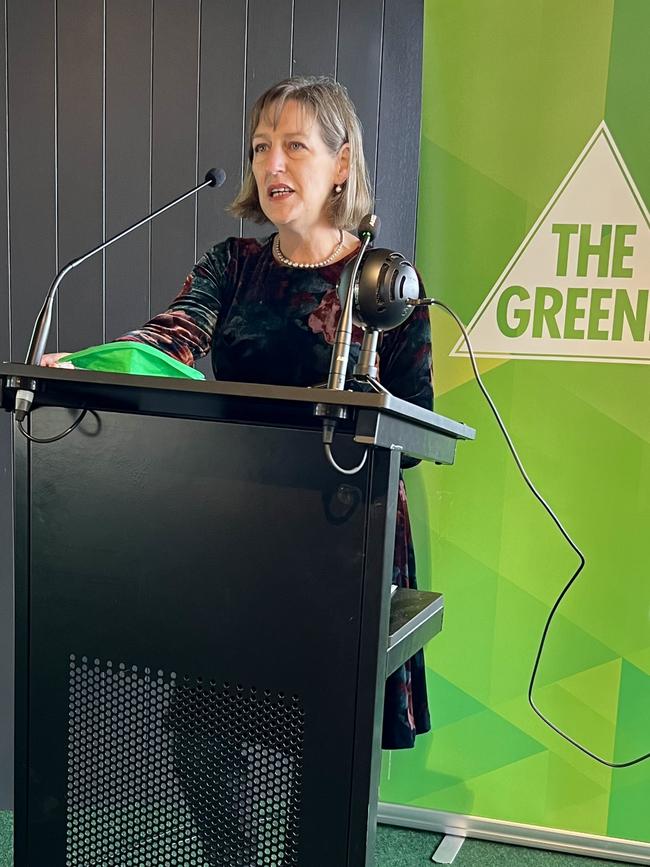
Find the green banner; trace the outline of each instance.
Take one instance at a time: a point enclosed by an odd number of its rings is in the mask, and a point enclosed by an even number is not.
[[[650,2],[637,0],[430,0],[425,5],[424,99],[417,260],[429,294],[447,302],[468,325],[482,374],[531,476],[586,556],[586,566],[558,608],[542,656],[534,697],[542,712],[578,743],[610,762],[625,762],[650,751],[650,570],[647,535],[650,512],[650,164],[650,69],[647,40],[650,29]],[[526,701],[531,671],[549,610],[578,565],[577,557],[525,486],[476,382],[456,325],[443,311],[433,310],[437,411],[478,428],[477,442],[460,446],[454,468],[422,466],[406,475],[421,587],[445,593],[445,626],[426,651],[433,733],[420,738],[416,750],[386,753],[382,771],[381,801],[650,843],[650,761],[615,770],[592,760],[543,724]]]

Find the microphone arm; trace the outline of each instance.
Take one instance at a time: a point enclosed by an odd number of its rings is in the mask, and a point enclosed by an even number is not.
[[[354,298],[357,274],[365,253],[370,243],[376,239],[380,229],[380,221],[376,214],[368,214],[360,222],[358,233],[362,243],[354,262],[349,283],[345,290],[345,298],[335,338],[327,384],[327,388],[333,390],[344,390],[346,379],[352,333]],[[314,414],[323,418],[323,441],[329,459],[337,469],[347,472],[336,465],[328,450],[332,443],[337,422],[347,416],[347,407],[327,404],[319,402],[314,408]]]
[[[26,365],[39,365],[44,352],[51,325],[54,302],[59,286],[66,275],[93,255],[105,249],[131,232],[155,218],[167,210],[206,187],[221,186],[227,177],[223,169],[210,169],[206,174],[203,182],[174,199],[106,241],[65,265],[58,273],[50,286],[44,303],[35,323],[25,361]],[[15,409],[16,420],[21,422],[30,410],[34,394],[31,380],[30,388],[21,388],[16,392]]]
[[[46,299],[36,321],[26,358],[25,363],[36,365],[40,363],[45,347],[51,324],[53,304],[59,286],[63,279],[69,272],[92,256],[108,247],[126,235],[155,218],[170,208],[207,186],[221,186],[225,180],[225,171],[212,169],[206,175],[202,183],[176,198],[122,231],[108,240],[65,265],[57,274],[49,289]]]
[[[361,221],[357,231],[362,243],[355,259],[340,318],[330,363],[330,369],[327,385],[328,389],[344,390],[352,335],[352,324],[356,281],[359,268],[369,244],[375,240],[379,233],[381,224],[378,216],[374,214],[368,214]]]
[[[354,303],[354,289],[359,268],[366,250],[372,239],[370,234],[366,233],[363,238],[362,244],[355,260],[346,294],[345,302],[341,315],[330,363],[330,369],[327,384],[327,389],[344,390],[346,379],[352,333],[352,315]]]

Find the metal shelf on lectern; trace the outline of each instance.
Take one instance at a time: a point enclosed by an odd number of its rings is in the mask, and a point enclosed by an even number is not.
[[[386,669],[387,677],[421,648],[442,629],[444,601],[440,593],[399,588],[392,594],[391,603]]]

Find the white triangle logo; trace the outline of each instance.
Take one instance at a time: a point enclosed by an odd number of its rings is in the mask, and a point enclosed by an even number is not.
[[[475,354],[480,357],[649,364],[650,360],[650,221],[647,209],[604,121],[601,123],[469,324],[468,331]],[[454,346],[451,356],[468,356],[463,339]]]

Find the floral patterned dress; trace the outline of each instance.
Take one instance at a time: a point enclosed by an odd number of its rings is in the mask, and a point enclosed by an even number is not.
[[[280,266],[272,255],[272,236],[264,240],[230,238],[212,248],[197,262],[171,306],[139,329],[118,339],[145,342],[190,365],[211,351],[215,378],[222,380],[309,387],[326,381],[340,308],[336,287],[344,266],[354,254],[323,268],[303,269]],[[431,343],[427,308],[417,308],[403,325],[384,333],[380,351],[380,377],[382,383],[393,395],[430,409],[432,405]],[[386,749],[413,747],[416,734],[430,730],[422,650],[387,679],[382,746]],[[400,478],[393,581],[400,586],[415,588],[415,562],[404,485]],[[360,329],[354,328],[350,356],[350,372],[358,357],[362,336]]]

